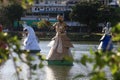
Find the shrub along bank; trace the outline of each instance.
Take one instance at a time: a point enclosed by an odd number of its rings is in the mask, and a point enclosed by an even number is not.
[[[102,36],[102,34],[92,33],[93,34],[81,33],[67,33],[67,35],[71,40],[72,41],[99,41]],[[36,34],[38,38],[38,39],[43,40],[50,40],[55,36],[55,32],[36,32]],[[23,35],[21,34],[24,34],[20,31],[11,31],[13,32],[7,32],[12,35],[11,36],[15,35],[18,36],[19,39],[22,39]]]

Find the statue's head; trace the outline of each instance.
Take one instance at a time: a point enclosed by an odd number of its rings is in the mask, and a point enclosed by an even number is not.
[[[62,15],[57,15],[57,20],[60,22],[62,22],[64,19]]]
[[[26,27],[24,30],[23,28],[23,35],[24,33],[27,37],[28,34],[28,31]]]
[[[109,22],[107,22],[106,25],[106,27],[110,28],[111,27],[111,23]]]

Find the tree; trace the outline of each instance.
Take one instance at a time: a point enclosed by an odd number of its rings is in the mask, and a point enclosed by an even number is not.
[[[5,7],[4,12],[4,13],[8,20],[11,24],[12,27],[14,23],[14,21],[19,21],[22,15],[23,15],[24,9],[20,6],[22,5],[16,4],[11,4],[13,5],[9,5]]]
[[[92,26],[97,24],[94,23],[97,23],[97,19],[98,9],[100,5],[97,3],[96,3],[82,2],[77,4],[73,7],[73,10],[71,14],[70,15],[72,19],[79,22],[83,24],[87,24],[87,25],[89,28],[90,30]]]
[[[64,20],[66,21],[70,21],[70,18],[68,14],[71,12],[69,11],[65,11],[64,14]]]
[[[118,14],[115,12],[115,8],[113,8],[109,6],[100,4],[99,2],[93,1],[94,2],[90,1],[92,2],[81,2],[77,4],[73,7],[73,10],[70,14],[71,19],[72,19],[79,22],[83,24],[87,24],[87,25],[89,28],[90,32],[93,31],[94,31],[94,30],[99,23],[102,22],[102,23],[107,21],[114,22],[118,22],[118,18],[119,18]]]
[[[117,13],[116,10],[118,8],[114,8],[110,6],[104,6],[102,5],[98,10],[99,14],[98,15],[98,22],[103,22],[101,23],[106,22],[108,21],[112,23],[112,25],[116,25],[116,22],[117,24],[120,20],[119,18],[120,18],[118,11]]]
[[[10,30],[11,28],[9,28],[11,26],[13,25],[13,21],[11,21],[11,19],[8,19],[8,15],[11,15],[11,14],[13,15],[14,14],[16,13],[17,14],[17,13],[20,14],[23,10],[21,10],[22,7],[24,9],[30,8],[32,4],[34,3],[34,0],[0,0],[0,23],[2,23],[4,25],[4,27],[8,27]],[[11,10],[7,11],[7,9],[10,7],[13,6],[14,9],[12,9],[12,11]],[[18,7],[12,5],[18,5]],[[9,14],[8,12],[10,12]],[[20,8],[17,8],[20,7]],[[14,18],[14,17],[11,17]],[[19,23],[18,23],[19,26]],[[6,8],[8,8],[6,9]],[[14,13],[14,12],[16,12]],[[15,11],[14,11],[15,10]],[[13,13],[12,13],[13,12]],[[20,15],[19,16],[20,16]],[[18,20],[18,19],[17,20]]]

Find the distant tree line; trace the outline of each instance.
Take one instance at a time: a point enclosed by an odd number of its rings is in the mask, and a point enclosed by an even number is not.
[[[85,2],[80,2],[75,5],[72,9],[72,12],[70,14],[70,18],[75,21],[77,21],[83,24],[87,24],[88,28],[90,31],[90,32],[94,32],[95,28],[97,27],[99,23],[104,23],[108,22],[108,21],[112,23],[112,26],[116,24],[120,21],[120,15],[118,11],[120,9],[118,6],[117,8],[110,6],[102,4],[98,1],[96,0],[97,1]]]

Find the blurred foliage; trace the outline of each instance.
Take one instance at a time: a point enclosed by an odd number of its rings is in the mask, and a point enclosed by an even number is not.
[[[33,4],[34,0],[21,0],[21,4],[24,9],[30,8]]]
[[[117,24],[117,25],[112,28],[113,40],[117,42],[118,42],[116,51],[115,50],[113,51],[108,51],[104,52],[100,51],[93,52],[95,51],[90,50],[91,56],[85,55],[83,55],[80,61],[83,65],[86,65],[86,63],[93,63],[93,65],[92,72],[87,75],[90,76],[90,80],[98,80],[99,77],[99,80],[110,80],[106,77],[106,73],[107,73],[109,72],[105,72],[104,68],[107,66],[108,67],[109,67],[111,74],[112,75],[108,77],[112,77],[112,80],[120,80],[119,73],[120,75],[120,44],[119,46],[120,38],[120,23]],[[78,74],[77,77],[80,77]]]
[[[9,58],[11,52],[17,52],[18,54],[22,53],[20,50],[19,41],[18,41],[16,36],[12,37],[6,33],[0,32],[0,37],[1,35],[0,40],[0,64]]]
[[[26,63],[30,68],[30,70],[36,69],[36,67],[42,68],[44,66],[42,62],[43,62],[44,59],[45,61],[45,56],[39,55],[35,55],[39,57],[40,61],[40,63],[38,65],[34,64],[32,64],[32,60],[33,61],[36,59],[32,56],[31,56],[29,51],[25,51],[21,49],[21,44],[16,34],[16,36],[13,36],[7,33],[1,32],[0,33],[0,65],[4,64],[9,58],[13,59],[14,67],[15,67],[18,79],[19,80],[21,80],[19,74],[20,71],[22,71],[21,67],[16,64],[16,61],[18,61],[18,58],[24,63]],[[15,20],[19,20],[22,15],[25,8],[30,8],[28,7],[32,5],[34,0],[0,0],[0,12],[1,10],[0,17],[1,21],[0,22],[1,23],[4,25],[9,24],[13,24],[14,19]],[[26,60],[24,60],[21,56],[22,54],[26,54],[25,55]],[[16,53],[18,56],[18,57],[14,57],[14,54],[12,53]],[[28,80],[30,80],[29,78]]]
[[[73,62],[74,61],[73,57],[67,55],[65,56],[64,56],[63,60],[70,62]]]
[[[113,27],[112,32],[114,32],[113,35],[114,38],[112,39],[115,41],[120,41],[120,23],[117,24]]]
[[[4,6],[6,6],[12,4],[19,4],[25,9],[29,8],[33,5],[34,1],[35,0],[0,0],[0,4]]]
[[[50,21],[45,20],[41,20],[41,21],[37,23],[38,28],[48,28],[52,26],[52,23],[48,22]]]
[[[92,77],[91,78],[90,80],[97,80],[99,77],[99,80],[108,80],[105,73],[108,73],[104,71],[104,69],[107,65],[110,69],[110,71],[112,75],[110,77],[112,76],[113,78],[113,80],[119,80],[120,78],[118,75],[120,74],[120,54],[118,51],[117,53],[113,52],[108,52],[96,51],[98,52],[94,52],[90,54],[94,57],[89,57],[86,55],[85,55],[80,59],[82,60],[80,60],[83,65],[86,65],[87,62],[92,63],[94,63],[93,66],[92,72],[87,75]]]
[[[36,67],[41,68],[44,66],[43,61],[45,60],[45,56],[40,54],[41,53],[36,54],[36,56],[37,56],[40,61],[38,64],[34,64],[31,62],[37,59],[34,58],[35,54],[33,57],[30,52],[31,51],[25,51],[21,49],[20,41],[19,41],[17,36],[11,36],[10,34],[2,32],[0,32],[0,37],[1,35],[0,40],[0,65],[4,64],[9,58],[13,59],[15,68],[17,73],[18,79],[19,80],[20,80],[19,73],[20,72],[22,71],[21,67],[16,64],[16,63],[19,59],[24,63],[28,65],[30,69],[30,71],[37,69],[38,68]],[[24,54],[26,56],[23,58],[27,59],[25,60],[20,56],[22,55]],[[13,54],[14,53],[15,53],[19,56],[18,57]]]

